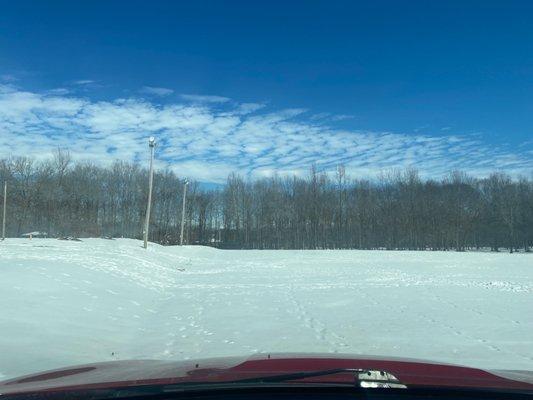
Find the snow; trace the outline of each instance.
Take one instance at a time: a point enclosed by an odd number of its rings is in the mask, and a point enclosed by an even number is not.
[[[34,237],[43,236],[47,236],[47,234],[46,232],[34,231],[32,232],[25,233],[20,236],[24,237],[28,237],[30,236]]]
[[[497,253],[350,251],[257,251],[221,250],[205,247],[168,247],[152,244],[145,251],[138,240],[85,239],[81,242],[61,241],[53,239],[6,239],[0,246],[0,376],[5,378],[75,364],[122,359],[182,359],[251,354],[258,352],[332,352],[421,358],[485,368],[533,369],[533,255]]]

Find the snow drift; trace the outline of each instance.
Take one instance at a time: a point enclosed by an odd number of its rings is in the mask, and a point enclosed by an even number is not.
[[[533,257],[528,254],[512,254],[436,252],[334,251],[235,251],[198,247],[165,247],[152,244],[144,251],[140,241],[125,239],[85,239],[81,242],[60,241],[52,239],[6,239],[0,246],[0,377],[4,378],[74,364],[121,359],[181,359],[250,354],[257,352],[335,352],[423,358],[486,368],[533,369]]]

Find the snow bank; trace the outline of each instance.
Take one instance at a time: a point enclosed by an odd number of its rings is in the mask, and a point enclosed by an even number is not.
[[[140,241],[125,239],[85,239],[81,242],[60,241],[52,239],[8,239],[0,244],[0,376],[9,377],[73,364],[134,358],[181,359],[250,354],[256,352],[335,352],[424,358],[486,368],[533,369],[533,256],[526,254],[512,254],[433,252],[336,251],[236,251],[197,247],[168,247],[152,244],[144,251]]]

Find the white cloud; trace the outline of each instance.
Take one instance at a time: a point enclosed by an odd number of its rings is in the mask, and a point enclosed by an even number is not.
[[[87,79],[82,79],[80,80],[76,80],[72,82],[72,84],[77,85],[86,85],[96,83],[96,81]]]
[[[341,114],[334,114],[326,112],[322,112],[320,113],[314,114],[309,117],[310,120],[317,121],[331,121],[333,122],[345,120],[354,118],[354,116],[353,115]]]
[[[65,96],[60,91],[41,93],[20,90],[13,86],[0,84],[0,157],[15,156],[27,156],[39,159],[49,156],[58,147],[69,148],[75,160],[89,160],[106,165],[116,159],[147,162],[147,137],[154,135],[158,137],[157,167],[170,167],[177,173],[205,181],[224,182],[230,172],[256,177],[274,175],[306,175],[311,164],[315,163],[324,170],[331,171],[342,162],[352,177],[370,177],[392,168],[416,167],[426,177],[440,176],[454,169],[460,169],[483,176],[497,169],[513,174],[529,175],[533,169],[532,144],[513,147],[500,147],[484,143],[481,136],[440,136],[334,129],[314,122],[304,109],[291,109],[265,112],[257,105],[227,103],[222,110],[204,102],[158,104],[139,98],[117,99],[113,101],[93,101],[71,95]]]
[[[225,103],[231,100],[230,98],[220,96],[212,95],[208,95],[186,94],[181,94],[180,97],[184,100],[192,102],[201,103]]]
[[[356,118],[352,115],[342,114],[337,114],[339,115],[335,115],[331,116],[331,120],[334,121],[340,121],[350,119]]]
[[[140,91],[142,93],[159,96],[167,96],[173,93],[175,91],[167,88],[159,87],[144,86]]]
[[[257,103],[243,103],[238,106],[237,111],[238,112],[243,115],[252,113],[261,109],[265,107],[265,104]]]
[[[327,118],[331,116],[331,113],[326,112],[322,112],[320,113],[314,114],[310,116],[310,120],[322,120]]]
[[[71,92],[69,89],[63,88],[54,88],[56,89],[51,89],[46,92],[47,93],[53,95],[65,95],[70,93]]]

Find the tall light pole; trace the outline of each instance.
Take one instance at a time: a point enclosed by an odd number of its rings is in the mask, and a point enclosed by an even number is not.
[[[7,181],[5,181],[4,184],[3,203],[3,211],[2,230],[2,241],[5,240],[5,234],[6,218],[6,214],[7,194]]]
[[[183,245],[184,225],[185,217],[186,197],[188,181],[189,180],[185,179],[184,184],[183,192],[182,205],[181,225],[180,240],[180,246]]]
[[[144,234],[144,247],[146,250],[148,242],[148,235],[149,225],[151,206],[152,191],[153,179],[153,168],[154,150],[156,143],[155,139],[152,135],[149,139],[150,157],[149,183],[148,199],[147,208],[145,219]]]

